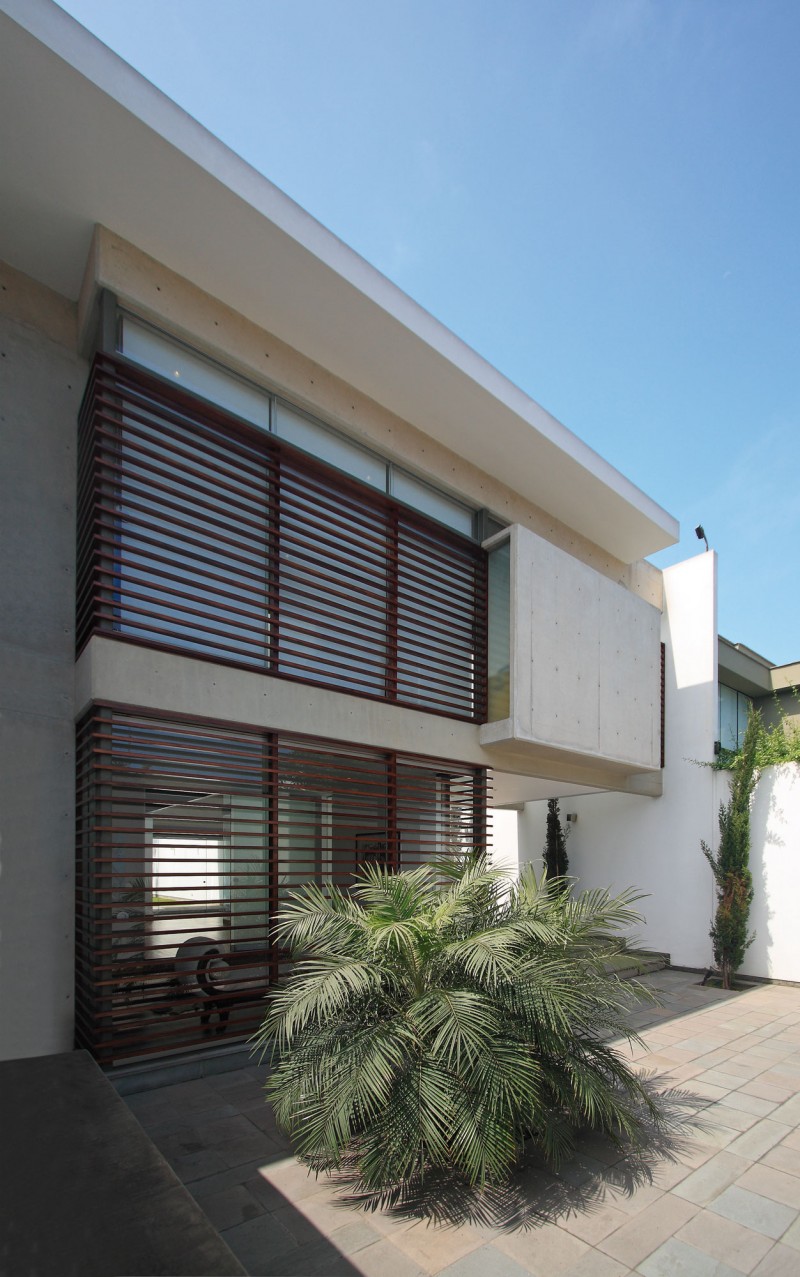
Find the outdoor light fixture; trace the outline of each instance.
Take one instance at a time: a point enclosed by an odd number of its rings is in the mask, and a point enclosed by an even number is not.
[[[695,533],[698,539],[702,539],[705,543],[705,548],[707,552],[709,548],[707,539],[702,525],[698,525],[695,529]]]

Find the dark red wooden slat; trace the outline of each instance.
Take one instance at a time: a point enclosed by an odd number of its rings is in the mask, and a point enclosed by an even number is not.
[[[351,747],[339,743],[98,705],[80,723],[77,741],[76,988],[78,1041],[106,1064],[247,1039],[263,1017],[265,995],[284,959],[270,941],[270,927],[287,891],[312,879],[347,888],[358,865],[371,857],[400,869],[485,844],[486,779],[482,770],[453,762]],[[216,998],[202,988],[179,947],[204,936],[220,951],[228,980]]]
[[[282,441],[118,358],[97,357],[80,415],[77,626],[79,651],[94,633],[252,669],[463,719],[483,721],[486,695],[486,566],[483,551],[467,539],[309,457]]]

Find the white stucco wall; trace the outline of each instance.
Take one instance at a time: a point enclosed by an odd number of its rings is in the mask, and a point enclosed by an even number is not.
[[[742,973],[770,978],[800,982],[800,931],[797,914],[800,897],[800,766],[792,763],[766,769],[758,781],[751,810],[751,839],[750,866],[753,879],[754,897],[750,915],[750,928],[755,931],[755,939],[745,956]],[[724,773],[715,773],[716,805],[728,798],[727,778]]]
[[[712,960],[708,931],[713,908],[712,878],[700,849],[701,838],[710,842],[717,825],[713,773],[695,762],[711,760],[717,727],[716,674],[716,556],[709,551],[664,571],[665,608],[662,620],[662,638],[666,646],[666,760],[662,798],[650,798],[614,793],[567,798],[561,803],[562,817],[573,811],[579,817],[568,841],[570,871],[584,887],[639,888],[648,895],[639,907],[647,920],[639,935],[645,945],[671,954],[674,964],[703,967]],[[540,860],[545,838],[546,803],[527,804],[519,818],[520,860]]]

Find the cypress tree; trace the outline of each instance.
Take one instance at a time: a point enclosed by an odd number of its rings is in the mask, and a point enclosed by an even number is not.
[[[558,799],[554,798],[548,800],[547,809],[546,842],[543,855],[545,868],[548,880],[552,881],[565,879],[568,869],[568,860],[566,848],[566,837],[561,823]],[[567,883],[562,881],[557,884],[562,889],[566,889]]]
[[[749,912],[753,897],[752,876],[749,867],[750,833],[750,803],[757,780],[756,753],[762,729],[760,712],[751,709],[741,751],[733,771],[729,801],[720,805],[719,818],[720,843],[716,854],[702,841],[702,849],[712,869],[717,889],[717,908],[710,934],[713,944],[714,958],[721,976],[723,989],[730,989],[734,974],[742,964],[745,952],[756,936],[748,931]]]

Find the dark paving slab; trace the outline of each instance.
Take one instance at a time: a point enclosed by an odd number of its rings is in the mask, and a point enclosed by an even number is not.
[[[240,1264],[91,1057],[85,1051],[0,1063],[0,1138],[3,1152],[0,1168],[0,1274],[4,1277],[228,1277],[245,1273]]]

